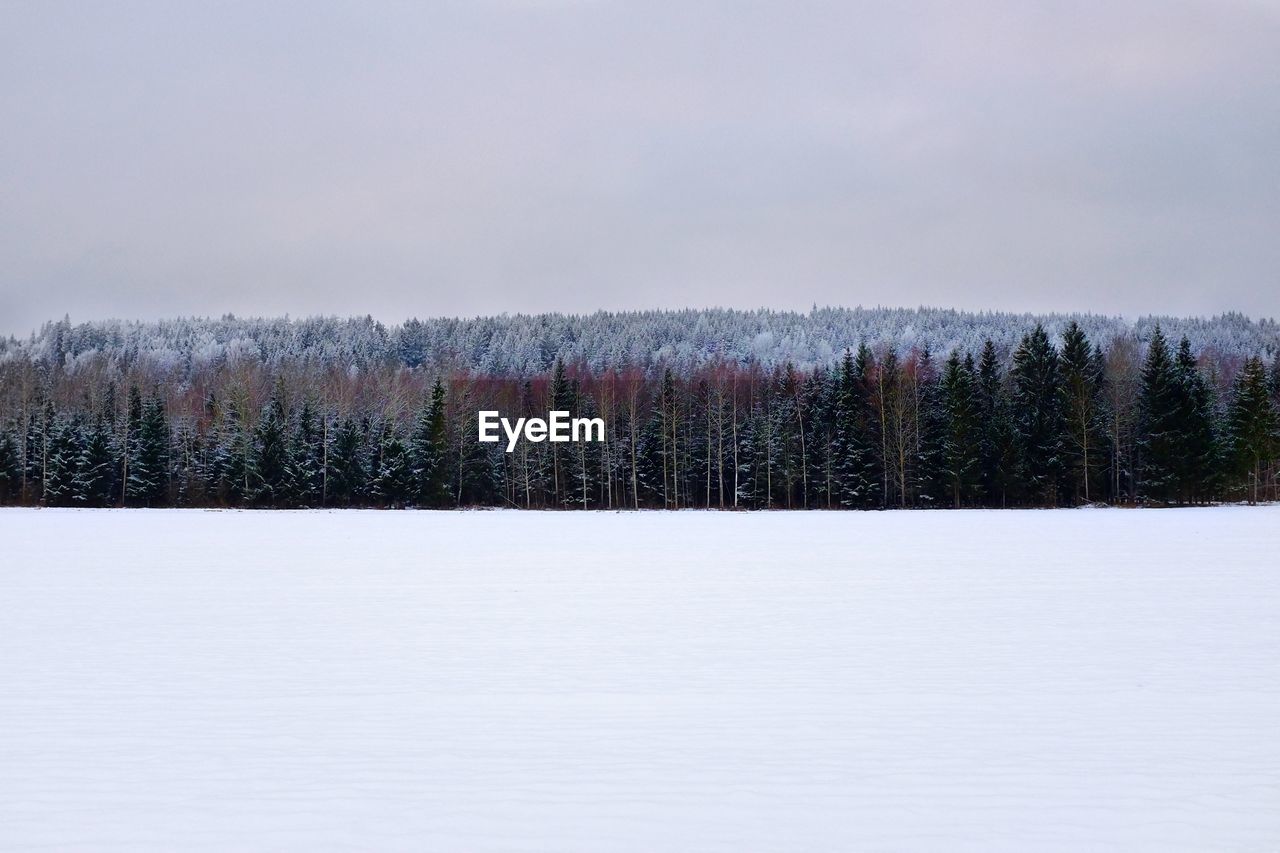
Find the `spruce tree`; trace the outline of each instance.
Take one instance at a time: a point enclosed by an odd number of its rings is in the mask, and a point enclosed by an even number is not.
[[[112,499],[117,468],[115,456],[112,449],[110,430],[105,420],[98,416],[86,430],[77,468],[75,484],[75,499],[78,504],[91,507],[101,507],[109,505]]]
[[[908,506],[910,472],[913,465],[914,444],[907,417],[908,407],[904,386],[902,369],[896,352],[890,348],[881,358],[876,377],[875,403],[881,424],[880,435],[881,441],[882,505],[887,507],[895,503],[903,507]]]
[[[1184,443],[1182,426],[1183,406],[1181,402],[1182,388],[1163,333],[1157,324],[1154,331],[1142,372],[1138,399],[1139,419],[1138,451],[1139,455],[1140,494],[1147,499],[1167,502],[1176,499],[1180,483],[1179,472]]]
[[[374,500],[385,507],[401,507],[410,496],[414,482],[410,454],[393,420],[389,418],[383,425],[371,486],[371,494]]]
[[[293,490],[290,480],[291,461],[289,457],[286,435],[288,419],[281,391],[279,387],[264,407],[254,434],[254,448],[251,471],[251,488],[253,501],[258,504],[272,507],[287,506],[289,496]]]
[[[772,418],[771,432],[774,436],[777,452],[774,458],[776,475],[773,481],[779,507],[790,509],[804,504],[804,483],[803,460],[804,440],[797,403],[798,391],[798,381],[793,364],[787,363],[775,376],[773,391],[774,404],[770,410]]]
[[[1259,356],[1248,359],[1234,384],[1233,395],[1228,416],[1228,427],[1235,469],[1246,479],[1250,503],[1257,503],[1260,497],[1264,471],[1275,459],[1280,449],[1280,428],[1276,408],[1270,397],[1265,370]]]
[[[137,385],[131,385],[128,392],[125,412],[121,477],[123,502],[129,505],[140,505],[143,501],[139,494],[147,489],[147,473],[135,471],[141,451],[141,436],[143,416],[143,402],[141,392]]]
[[[341,422],[336,432],[329,458],[329,502],[339,506],[348,506],[363,502],[365,496],[366,474],[366,464],[364,448],[364,432],[354,418],[348,417]]]
[[[840,505],[848,507],[866,507],[872,505],[874,499],[870,457],[873,451],[868,445],[866,421],[869,400],[865,399],[865,385],[859,363],[847,349],[837,377],[835,403],[833,408],[836,498]],[[860,347],[859,358],[870,358],[869,350]]]
[[[167,503],[169,488],[169,470],[171,433],[163,402],[156,389],[149,397],[144,409],[143,432],[143,448],[144,464],[152,473],[151,487],[146,496],[148,506],[163,506]]]
[[[288,441],[287,457],[289,468],[287,481],[290,488],[289,500],[293,505],[305,507],[319,507],[322,501],[324,470],[324,453],[322,428],[313,404],[308,399],[303,402]]]
[[[980,417],[976,372],[971,355],[962,362],[957,351],[953,351],[946,363],[941,381],[941,401],[943,438],[941,444],[941,464],[952,505],[957,508],[972,503],[980,481],[982,423]]]
[[[0,433],[0,503],[16,502],[20,497],[22,477],[21,464],[21,453],[13,431],[9,429],[2,429]]]
[[[448,504],[448,484],[444,459],[447,451],[448,435],[445,420],[445,388],[438,378],[432,389],[429,403],[423,407],[409,445],[410,462],[415,493],[414,497],[422,507],[440,507]]]
[[[126,497],[131,504],[137,506],[164,506],[168,498],[169,475],[168,468],[170,435],[163,402],[154,391],[144,403],[136,386],[131,388],[128,412],[128,443],[129,450],[125,488]]]
[[[21,468],[22,495],[23,500],[38,501],[43,499],[44,456],[46,415],[28,416],[26,428],[23,435],[22,461]]]
[[[183,418],[173,425],[169,468],[173,485],[173,494],[172,501],[174,505],[183,507],[197,505],[201,502],[205,475],[203,441],[199,431],[189,418]]]
[[[1181,340],[1175,362],[1175,370],[1178,386],[1178,434],[1179,446],[1177,472],[1179,501],[1199,502],[1209,500],[1215,492],[1220,462],[1215,425],[1215,411],[1212,391],[1199,369],[1188,338],[1184,336]]]
[[[205,471],[205,487],[208,493],[216,497],[221,504],[238,505],[251,498],[252,450],[252,437],[238,407],[233,405],[223,405],[212,402],[216,427]]]
[[[836,451],[836,412],[840,390],[840,372],[818,367],[805,381],[803,395],[803,420],[809,432],[808,475],[811,491],[810,505],[831,510],[840,504],[838,463],[839,455]],[[709,388],[704,380],[700,385],[703,389],[706,432],[703,451],[707,462],[707,507],[714,503],[714,481],[717,464],[715,457],[716,445],[712,429],[714,401]]]
[[[1012,397],[1023,481],[1031,502],[1055,506],[1058,502],[1059,484],[1062,472],[1063,440],[1062,387],[1059,356],[1042,325],[1037,324],[1031,333],[1025,336],[1014,354],[1011,376],[1013,392]]]
[[[946,409],[940,377],[935,367],[930,348],[924,347],[917,360],[914,381],[915,400],[913,422],[916,445],[915,451],[914,488],[916,501],[922,506],[943,506],[950,502],[952,495],[943,459],[944,444],[947,436]]]
[[[883,507],[883,481],[885,461],[881,454],[882,448],[881,421],[874,404],[879,369],[874,354],[864,341],[859,346],[854,358],[856,433],[856,442],[861,445],[861,464],[850,470],[850,477],[857,482],[862,496],[860,504],[863,508]]]
[[[74,424],[60,418],[53,420],[49,433],[45,464],[44,501],[48,506],[70,506],[75,503],[76,491],[75,487],[80,453],[77,430]]]
[[[568,380],[563,360],[557,359],[554,365],[550,386],[551,407],[553,411],[563,411],[574,414],[576,400],[576,387]],[[553,501],[560,506],[568,505],[570,501],[568,482],[568,463],[558,443],[548,443],[552,464]],[[453,443],[457,445],[458,452],[449,454],[447,458],[453,463],[454,470],[450,479],[455,504],[460,500],[462,469],[461,464],[461,455],[462,441],[459,435],[459,440]],[[667,370],[667,379],[671,380],[671,372]]]
[[[1073,320],[1064,333],[1061,358],[1064,426],[1064,471],[1071,494],[1075,502],[1089,502],[1096,499],[1097,489],[1094,484],[1105,459],[1105,426],[1101,420],[1103,376],[1103,364],[1091,347],[1084,332]]]

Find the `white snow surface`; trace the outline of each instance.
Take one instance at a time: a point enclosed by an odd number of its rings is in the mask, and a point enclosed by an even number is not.
[[[715,513],[0,511],[0,849],[119,850],[748,851],[875,850],[1280,850],[1280,507],[1175,510]]]

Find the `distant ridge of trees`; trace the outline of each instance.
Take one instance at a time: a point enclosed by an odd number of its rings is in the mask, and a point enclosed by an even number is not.
[[[1103,346],[1119,336],[1148,341],[1156,324],[1174,341],[1187,336],[1196,354],[1209,359],[1273,356],[1280,348],[1280,323],[1231,313],[1211,318],[1145,317],[1133,321],[1093,314],[1050,314],[974,313],[934,308],[815,308],[809,312],[719,309],[601,312],[585,315],[552,314],[416,319],[389,327],[369,317],[258,318],[181,318],[152,322],[114,320],[72,324],[69,319],[48,323],[27,339],[0,338],[0,362],[28,359],[77,371],[105,361],[118,370],[145,369],[172,381],[207,368],[248,359],[274,365],[300,359],[367,371],[388,364],[442,370],[470,370],[493,376],[532,376],[549,372],[557,360],[598,372],[610,369],[670,367],[680,374],[713,363],[758,364],[766,369],[790,363],[803,372],[833,365],[847,348],[864,343],[877,352],[891,347],[901,353],[927,348],[935,353],[978,352],[988,339],[1002,352],[1012,352],[1025,332],[1038,323],[1056,340],[1072,322]]]
[[[1035,319],[918,309],[817,309],[809,314],[723,310],[414,321],[389,329],[371,320],[180,320],[161,323],[49,324],[28,340],[0,342],[0,503],[66,506],[753,508],[1040,507],[1097,503],[1191,504],[1280,498],[1280,329],[1233,314],[1212,320],[1124,321],[1096,317]],[[556,409],[606,420],[606,441],[592,444],[518,443],[514,453],[476,440],[476,412],[482,408],[528,417]]]

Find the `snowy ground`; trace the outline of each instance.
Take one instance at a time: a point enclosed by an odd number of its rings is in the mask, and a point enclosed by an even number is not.
[[[159,850],[906,850],[1280,850],[1280,507],[1211,510],[879,513],[666,514],[347,512],[342,513],[0,510],[0,848]]]

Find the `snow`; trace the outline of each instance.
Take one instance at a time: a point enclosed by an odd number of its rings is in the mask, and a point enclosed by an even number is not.
[[[0,849],[609,851],[700,850],[1277,850],[1280,834],[1280,507],[1214,509],[867,513],[689,513],[0,511]]]

